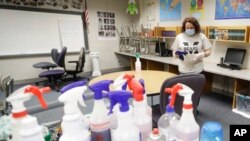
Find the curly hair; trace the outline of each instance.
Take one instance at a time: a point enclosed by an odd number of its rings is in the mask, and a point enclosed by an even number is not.
[[[185,18],[182,24],[182,28],[181,31],[184,32],[185,32],[185,26],[188,21],[190,23],[194,26],[195,30],[195,34],[200,33],[201,30],[200,25],[197,19],[193,17],[189,17]]]

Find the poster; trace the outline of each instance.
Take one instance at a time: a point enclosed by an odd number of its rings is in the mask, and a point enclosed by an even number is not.
[[[148,0],[147,3],[147,20],[150,21],[154,21],[155,19],[155,12],[156,14],[155,9],[155,0]]]
[[[202,19],[202,18],[204,14],[203,15],[204,11],[204,3],[203,1],[205,0],[190,0],[190,10],[191,16],[192,16],[199,20]]]
[[[170,21],[174,21],[181,20],[181,10],[182,8],[181,4],[181,0],[160,0],[160,20],[161,22]]]
[[[115,13],[109,12],[105,12],[97,11],[98,28],[98,39],[102,40],[115,39],[116,37],[115,19]]]
[[[250,18],[250,0],[216,0],[215,13],[215,19],[233,19],[246,18]]]

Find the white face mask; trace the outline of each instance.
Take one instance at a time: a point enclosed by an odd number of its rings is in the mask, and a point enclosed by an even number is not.
[[[186,29],[185,32],[188,36],[191,36],[195,34],[195,29]]]

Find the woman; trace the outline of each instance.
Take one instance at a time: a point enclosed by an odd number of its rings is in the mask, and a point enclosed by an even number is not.
[[[182,24],[182,33],[178,34],[172,46],[172,48],[174,56],[179,58],[180,60],[178,67],[180,73],[201,73],[203,70],[203,58],[204,58],[210,55],[212,45],[211,44],[208,39],[201,31],[199,22],[193,17],[189,17],[185,18]]]

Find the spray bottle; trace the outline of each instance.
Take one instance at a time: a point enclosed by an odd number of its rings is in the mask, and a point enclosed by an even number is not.
[[[144,102],[147,109],[147,113],[151,118],[152,116],[152,107],[148,105],[147,96],[145,88],[145,84],[143,79],[140,79],[139,81],[143,87],[143,104]]]
[[[144,97],[143,94],[144,90],[143,87],[139,81],[138,81],[130,75],[129,76],[128,74],[124,76],[127,80],[128,85],[130,90],[132,90],[132,94],[134,99],[133,103],[134,107],[133,112],[133,120],[135,124],[139,129],[141,134],[141,140],[143,141],[147,141],[149,135],[152,129],[152,117],[147,114],[147,109],[145,103],[146,102],[143,102]]]
[[[174,141],[176,138],[175,132],[178,121],[179,123],[180,117],[179,115],[175,113],[174,106],[175,100],[178,90],[180,90],[182,88],[181,85],[175,85],[171,88],[166,88],[164,93],[171,94],[171,96],[169,96],[169,103],[166,107],[166,113],[165,113],[159,118],[158,122],[158,126],[159,130],[163,133],[165,137],[165,141]]]
[[[183,110],[179,123],[177,123],[176,130],[176,141],[199,141],[199,136],[200,128],[196,121],[195,120],[193,113],[192,96],[194,91],[186,85],[180,83],[176,85],[181,85],[182,89],[178,90],[179,95],[184,97],[183,108]]]
[[[140,55],[141,54],[137,53],[134,55],[136,56],[135,69],[136,72],[140,72],[141,70],[141,64],[140,59]]]
[[[60,141],[91,141],[90,134],[88,131],[88,124],[81,112],[78,106],[78,103],[83,106],[85,106],[85,104],[82,97],[83,94],[87,89],[86,85],[85,87],[86,81],[79,81],[70,84],[62,88],[61,91],[62,94],[59,97],[59,101],[63,103],[64,103],[64,114],[61,125],[62,129],[62,135],[59,140]]]
[[[126,90],[127,86],[126,79],[123,79],[125,74],[124,73],[122,74],[118,77],[115,80],[113,84],[114,91],[115,90]],[[113,111],[114,111],[111,115],[110,113],[111,123],[111,129],[114,129],[117,128],[118,124],[117,115],[118,110],[119,112],[119,106],[118,104],[114,106]],[[132,107],[130,104],[129,112],[132,112]],[[114,130],[111,130],[111,135],[112,133],[112,131]]]
[[[140,141],[140,133],[138,127],[136,126],[135,125],[133,121],[132,114],[129,109],[130,107],[128,103],[128,99],[132,97],[131,94],[132,96],[131,92],[122,90],[118,91],[115,91],[109,92],[109,96],[111,101],[110,112],[111,114],[114,107],[118,102],[119,104],[119,109],[117,113],[118,123],[118,127],[112,131],[112,141]]]
[[[30,114],[29,116],[28,113],[24,105],[24,102],[30,100],[33,95],[35,95],[38,99],[42,107],[42,108],[46,109],[47,107],[47,105],[42,95],[42,94],[50,91],[50,89],[49,87],[39,88],[34,86],[28,85],[25,86],[17,90],[10,95],[6,100],[11,103],[12,107],[11,120],[12,133],[12,137],[11,141],[20,141],[29,140],[30,138],[35,139],[37,140],[35,141],[39,141],[43,139],[43,136],[41,139],[40,132],[42,133],[42,127],[40,131],[38,125],[38,123],[37,125],[35,120],[34,122],[34,118],[29,118]],[[26,135],[25,134],[20,134],[21,129],[24,129],[24,131],[26,126],[28,127],[26,129],[31,128],[31,129],[36,128],[37,128],[36,133],[35,131],[30,133]],[[31,124],[34,126],[32,127],[27,125]],[[26,125],[22,125],[24,124],[22,123],[26,124]]]
[[[92,139],[92,141],[111,141],[111,137],[110,128],[111,124],[110,117],[108,114],[108,110],[106,108],[105,104],[103,100],[103,91],[109,92],[109,85],[114,82],[111,80],[105,80],[94,83],[88,87],[94,92],[94,105],[92,113],[90,116],[89,120],[91,133]]]

